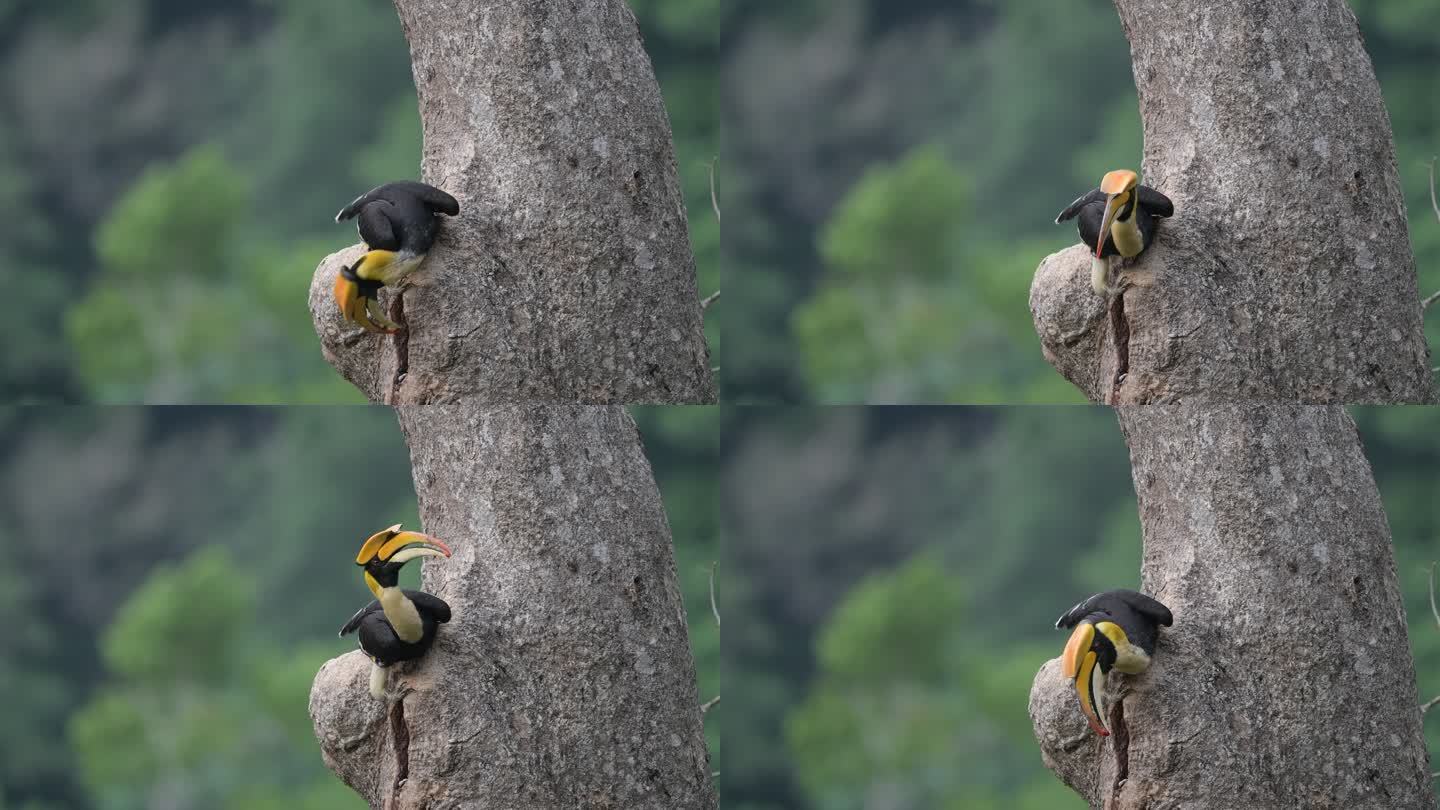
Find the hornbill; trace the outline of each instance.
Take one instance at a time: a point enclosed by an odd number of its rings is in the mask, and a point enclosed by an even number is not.
[[[450,607],[442,600],[426,592],[399,588],[397,584],[399,572],[408,561],[421,557],[450,557],[452,552],[442,541],[421,533],[400,531],[401,525],[397,524],[369,537],[356,557],[356,563],[364,568],[364,580],[377,599],[356,613],[339,631],[341,637],[358,630],[359,647],[372,661],[370,691],[375,698],[384,697],[388,666],[397,662],[416,659],[424,655],[433,643],[439,623],[449,622],[451,615]]]
[[[1109,172],[1102,178],[1100,186],[1075,200],[1058,215],[1055,221],[1058,225],[1079,215],[1078,228],[1082,242],[1095,251],[1092,260],[1092,287],[1101,295],[1109,294],[1109,257],[1119,255],[1128,259],[1136,257],[1152,244],[1156,231],[1156,219],[1173,215],[1173,205],[1169,198],[1151,187],[1138,184],[1138,176],[1133,170],[1121,169]]]
[[[379,186],[354,200],[336,215],[336,223],[358,216],[358,231],[368,250],[354,265],[342,267],[335,282],[334,295],[343,316],[368,331],[394,333],[400,327],[384,316],[375,295],[382,286],[394,286],[420,264],[435,240],[439,227],[438,214],[455,215],[459,214],[459,204],[450,194],[426,184],[413,181],[400,181]]]
[[[1065,677],[1074,680],[1082,709],[1092,729],[1100,736],[1109,736],[1104,724],[1105,708],[1099,704],[1103,696],[1104,676],[1113,669],[1126,674],[1138,674],[1148,669],[1155,648],[1159,626],[1172,626],[1172,614],[1167,607],[1151,597],[1135,591],[1120,589],[1097,594],[1074,606],[1056,621],[1056,629],[1074,629],[1064,649],[1062,664]],[[1098,668],[1101,682],[1097,690],[1095,672]]]

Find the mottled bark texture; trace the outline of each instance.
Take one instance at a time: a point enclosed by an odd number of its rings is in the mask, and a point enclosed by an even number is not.
[[[1173,609],[1175,626],[1163,630],[1151,670],[1141,676],[1110,676],[1112,737],[1101,739],[1087,731],[1072,686],[1060,676],[1058,659],[1045,664],[1032,687],[1030,713],[1046,764],[1098,809],[1210,808],[1433,808],[1435,804],[1407,632],[1386,517],[1354,424],[1340,407],[1274,404],[1261,406],[1155,406],[1120,408],[1119,419],[1130,450],[1144,540],[1142,587]]]
[[[410,46],[424,135],[422,179],[453,194],[463,207],[460,216],[446,220],[438,242],[405,291],[381,293],[390,318],[409,327],[397,337],[361,337],[343,324],[329,293],[339,264],[336,256],[323,261],[312,280],[311,311],[328,360],[372,399],[399,404],[477,399],[484,402],[706,403],[716,398],[668,117],[635,20],[624,0],[394,0]]]
[[[366,692],[366,661],[358,650],[331,661],[319,672],[311,694],[311,712],[326,764],[377,808],[686,809],[716,808],[684,610],[676,580],[670,532],[636,426],[620,407],[573,406],[477,408],[441,405],[401,408],[398,415],[410,449],[423,529],[449,543],[455,556],[424,567],[423,588],[448,601],[455,614],[426,658],[391,675],[390,689],[406,693],[388,709]]]
[[[1049,257],[1032,283],[1031,310],[1047,358],[1094,400],[1118,404],[1241,398],[1314,402],[1430,402],[1435,398],[1412,254],[1388,115],[1354,15],[1343,0],[1290,0],[1259,3],[1248,0],[1114,0],[1130,45],[1144,131],[1143,179],[1175,202],[1175,217],[1162,221],[1156,243],[1123,276],[1135,285],[1110,303],[1108,317],[1095,318],[1082,298],[1088,285],[1089,262],[1083,249],[1072,248]]]

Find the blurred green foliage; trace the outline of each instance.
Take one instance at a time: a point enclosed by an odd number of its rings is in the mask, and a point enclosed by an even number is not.
[[[314,744],[307,713],[309,685],[320,665],[341,647],[333,641],[287,649],[275,643],[255,620],[257,581],[225,546],[202,547],[177,566],[160,565],[123,605],[102,640],[102,653],[111,677],[70,720],[69,734],[83,781],[96,807],[139,810],[159,806],[233,808],[296,806],[320,808],[364,807],[364,802],[315,764]]]
[[[1042,766],[1026,709],[1034,673],[1063,647],[1064,635],[1053,630],[1054,618],[1086,595],[1114,587],[1140,587],[1139,527],[1126,449],[1109,408],[1013,406],[1004,408],[733,408],[726,421],[721,466],[730,629],[725,654],[727,753],[721,776],[726,807],[742,810],[891,808],[898,810],[1013,808],[1040,810],[1086,806]],[[1440,470],[1440,408],[1359,408],[1355,414],[1390,520],[1422,701],[1440,693],[1440,634],[1427,603],[1428,567],[1440,557],[1440,507],[1433,495]],[[1440,725],[1431,717],[1426,729],[1431,750],[1440,750]]]
[[[1127,44],[1108,0],[957,0],[833,0],[823,3],[794,0],[777,4],[741,3],[725,37],[722,113],[726,142],[728,325],[722,368],[725,397],[729,402],[1012,403],[1080,402],[1082,397],[1044,362],[1031,322],[1027,295],[1034,270],[1046,255],[1078,240],[1073,225],[1053,225],[1056,213],[1113,167],[1140,167],[1142,136]],[[1422,0],[1355,0],[1354,5],[1389,108],[1423,293],[1440,288],[1440,227],[1429,201],[1425,161],[1440,150],[1440,114],[1435,104],[1437,54],[1431,33],[1440,21],[1440,7]],[[1431,318],[1426,330],[1432,342],[1440,338],[1440,319]]]
[[[10,352],[0,361],[0,379],[13,401],[359,403],[363,398],[323,361],[306,303],[313,270],[325,255],[354,241],[353,227],[333,224],[332,213],[362,190],[388,180],[417,177],[422,135],[405,39],[389,0],[128,0],[1,4],[0,93],[0,204],[8,211],[6,233],[13,273]],[[703,295],[719,287],[719,225],[711,213],[708,165],[718,153],[717,63],[722,4],[714,0],[645,0],[634,5],[668,105]],[[706,333],[718,351],[718,317],[711,316]]]
[[[1023,264],[1028,243],[1020,240],[1011,253],[994,249],[985,237],[962,224],[975,215],[970,182],[937,146],[925,146],[912,151],[896,164],[871,166],[841,202],[818,236],[819,254],[830,270],[815,293],[795,310],[792,324],[810,389],[818,401],[900,403],[962,401],[967,403],[1084,400],[1079,392],[1053,372],[1029,346],[1034,334],[1028,320],[996,320],[991,313],[1027,307],[1028,284]]]
[[[0,661],[0,679],[17,698],[0,717],[0,797],[24,810],[176,808],[301,808],[307,810],[365,806],[321,762],[307,711],[310,683],[324,660],[353,648],[354,639],[336,639],[335,630],[370,596],[350,563],[357,543],[381,525],[419,524],[406,449],[390,409],[362,406],[247,408],[0,408],[0,508],[9,529],[0,539],[0,624],[10,629]],[[719,694],[719,630],[709,615],[709,570],[719,551],[714,492],[719,415],[716,407],[655,408],[634,412],[669,516],[703,696]],[[712,755],[719,757],[719,710],[706,717]],[[418,585],[418,570],[406,570],[406,587]]]

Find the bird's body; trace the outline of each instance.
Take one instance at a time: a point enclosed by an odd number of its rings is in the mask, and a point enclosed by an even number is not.
[[[451,552],[445,544],[430,536],[414,532],[404,532],[396,525],[370,536],[357,556],[356,563],[364,568],[364,580],[376,599],[355,613],[340,630],[339,636],[358,633],[359,647],[373,662],[369,689],[376,698],[384,697],[387,666],[423,657],[433,645],[439,625],[450,620],[452,611],[446,602],[426,592],[399,588],[397,584],[400,571],[408,561],[422,557],[449,557]]]
[[[1108,292],[1109,257],[1135,258],[1154,242],[1158,219],[1173,215],[1173,203],[1163,194],[1149,186],[1139,185],[1137,176],[1129,170],[1117,170],[1106,175],[1100,186],[1075,200],[1056,217],[1057,225],[1076,217],[1080,239],[1092,250],[1092,285],[1102,294]]]
[[[1147,670],[1154,654],[1160,626],[1171,626],[1173,617],[1169,609],[1153,598],[1132,590],[1118,589],[1097,594],[1074,606],[1056,621],[1056,629],[1073,629],[1062,658],[1064,674],[1075,681],[1082,708],[1093,729],[1102,736],[1108,735],[1103,719],[1105,712],[1101,702],[1104,678],[1112,669],[1127,674],[1138,674]],[[1096,690],[1095,674],[1098,670],[1102,687]]]
[[[336,215],[336,223],[357,217],[357,231],[369,250],[353,265],[342,268],[336,280],[335,296],[343,316],[370,331],[395,331],[398,327],[380,313],[375,297],[380,287],[396,285],[420,265],[438,237],[441,214],[452,216],[459,214],[459,205],[453,196],[432,186],[414,181],[401,181],[382,185],[355,199]]]
[[[423,656],[433,644],[439,624],[449,622],[451,615],[450,607],[444,601],[426,592],[407,589],[389,588],[382,590],[381,598],[370,603],[355,614],[340,631],[341,637],[357,631],[360,648],[379,666],[384,667]]]

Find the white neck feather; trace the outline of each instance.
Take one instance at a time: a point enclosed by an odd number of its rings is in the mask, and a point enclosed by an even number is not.
[[[379,600],[385,615],[400,639],[408,643],[418,642],[423,634],[423,625],[418,611],[413,603],[403,593],[399,587],[381,588]]]

